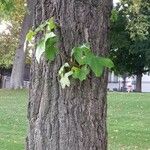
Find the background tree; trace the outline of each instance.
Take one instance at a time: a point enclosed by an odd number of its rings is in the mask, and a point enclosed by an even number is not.
[[[29,133],[27,139],[27,150],[39,150],[43,149],[56,150],[88,150],[92,149],[103,150],[107,149],[106,115],[107,102],[106,101],[107,77],[107,71],[104,72],[103,77],[97,78],[91,73],[87,80],[81,82],[77,80],[73,81],[71,87],[64,89],[61,88],[58,77],[58,71],[64,62],[70,59],[71,49],[77,45],[89,42],[93,51],[97,55],[107,55],[109,47],[108,40],[108,31],[109,20],[112,3],[110,0],[96,1],[87,0],[73,1],[75,0],[68,1],[64,0],[56,1],[49,0],[45,2],[38,0],[35,6],[34,23],[36,28],[40,23],[47,19],[52,18],[53,16],[59,27],[57,29],[56,33],[59,37],[60,53],[54,61],[49,63],[43,56],[39,64],[38,64],[34,56],[31,71],[31,81],[28,111],[29,127]],[[40,36],[40,33],[37,38],[37,40]],[[35,57],[35,50],[34,55]]]
[[[1,36],[0,37],[1,46],[0,47],[0,56],[1,56],[0,60],[0,65],[4,67],[10,67],[13,63],[13,59],[18,42],[18,37],[20,30],[20,25],[22,21],[22,19],[24,15],[25,7],[24,9],[24,4],[22,4],[22,0],[12,1],[11,0],[9,1],[2,0],[0,3],[0,11],[1,9],[0,22],[1,26],[5,26],[5,30],[0,32]],[[14,6],[15,4],[15,8]]]
[[[0,3],[0,9],[2,12],[1,16],[1,20],[5,20],[9,21],[12,25],[13,29],[17,29],[18,34],[17,36],[12,33],[10,33],[14,36],[13,38],[17,39],[18,37],[18,42],[14,44],[18,45],[17,47],[16,45],[16,50],[14,58],[13,65],[10,82],[10,87],[13,88],[17,89],[18,88],[22,88],[23,86],[23,81],[25,61],[26,51],[26,43],[25,38],[26,40],[26,35],[31,27],[32,27],[32,14],[33,14],[32,10],[35,1],[25,0],[14,0],[16,1],[10,0],[11,1],[2,0]],[[27,10],[26,4],[27,5],[29,5],[29,9]],[[19,38],[18,36],[19,34]],[[6,44],[7,46],[7,43]]]
[[[21,88],[23,87],[24,75],[25,60],[26,52],[27,43],[26,40],[26,36],[29,30],[32,26],[33,14],[33,10],[34,2],[36,1],[28,0],[27,0],[28,10],[25,14],[23,20],[20,33],[19,40],[18,48],[17,48],[13,64],[13,67],[11,75],[10,84],[10,88],[15,88],[13,89]]]
[[[114,61],[115,65],[114,71],[118,74],[125,75],[123,74],[128,74],[129,76],[133,75],[137,75],[136,82],[136,91],[141,92],[141,86],[142,74],[148,72],[149,70],[149,59],[150,55],[148,54],[150,46],[148,40],[149,42],[149,35],[146,34],[149,32],[149,27],[147,22],[149,21],[147,13],[148,9],[145,9],[150,6],[146,4],[148,3],[146,2],[141,3],[141,1],[138,1],[138,3],[134,3],[134,1],[123,1],[113,10],[116,11],[117,15],[115,22],[112,22],[111,29],[111,56]],[[145,14],[145,11],[143,14],[143,10],[147,10]],[[139,19],[139,15],[140,17],[141,15],[140,20]],[[141,26],[144,24],[143,28]]]
[[[0,18],[3,18],[8,16],[9,15],[10,15],[14,8],[14,5],[13,0],[8,0],[10,1],[6,0],[1,0],[0,3],[0,12],[1,10]]]
[[[20,30],[20,25],[22,21],[22,19],[24,15],[25,9],[24,4],[22,4],[22,0],[10,1],[12,0],[8,1],[3,0],[1,1],[0,2],[0,12],[1,10],[0,19],[0,25],[2,29],[0,32],[0,74],[3,75],[4,75],[4,70],[7,69],[11,70],[12,65],[13,63],[13,59],[18,42],[18,37]],[[4,28],[5,26],[5,30]]]

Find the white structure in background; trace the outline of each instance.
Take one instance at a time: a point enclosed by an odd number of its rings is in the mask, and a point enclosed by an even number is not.
[[[143,75],[142,80],[142,92],[150,92],[150,75],[146,74],[148,75]]]
[[[112,73],[109,73],[108,82],[108,89],[111,91],[115,90],[116,91],[121,91],[121,90],[123,86],[123,78],[115,75],[113,71]],[[150,92],[150,75],[146,74],[147,75],[143,75],[142,80],[142,92]],[[127,89],[127,85],[131,83],[132,83],[132,87],[133,91],[135,88],[136,78],[135,76],[133,77],[129,77],[131,78],[127,77],[126,80],[126,87]]]

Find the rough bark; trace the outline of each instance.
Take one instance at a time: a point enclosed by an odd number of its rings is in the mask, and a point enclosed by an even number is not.
[[[104,71],[103,77],[97,78],[91,73],[87,80],[81,83],[81,82],[74,80],[71,81],[71,86],[63,90],[59,84],[58,71],[62,64],[68,60],[72,49],[76,45],[85,42],[90,42],[93,52],[98,55],[106,55],[108,51],[108,30],[109,18],[112,2],[109,0],[96,0],[98,1],[90,0],[42,0],[38,0],[35,9],[35,26],[37,26],[43,21],[53,16],[60,26],[57,32],[60,40],[60,51],[61,55],[58,55],[54,62],[48,63],[43,57],[39,65],[34,57],[31,69],[31,82],[30,86],[28,110],[29,128],[29,132],[26,141],[26,150],[107,150],[106,113],[107,104],[106,100],[107,78],[107,71]]]
[[[26,46],[27,44],[26,39],[26,35],[31,27],[32,27],[33,23],[33,10],[34,2],[31,1],[33,0],[28,0],[27,3],[29,7],[29,10],[25,15],[23,20],[21,29],[19,39],[19,44],[17,49],[16,52],[14,60],[13,65],[11,76],[10,83],[10,88],[14,88],[15,89],[24,87],[23,86],[23,82],[25,62]]]
[[[136,90],[134,91],[138,92],[142,92],[142,72],[141,74],[137,74],[136,79]]]

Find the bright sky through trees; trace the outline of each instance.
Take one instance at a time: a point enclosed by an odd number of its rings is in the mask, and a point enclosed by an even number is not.
[[[6,32],[4,33],[9,34],[10,32],[7,27],[9,27],[7,26],[11,24],[10,23],[3,21],[0,23],[0,33]]]
[[[3,22],[1,22],[0,27],[0,33],[2,33],[5,29],[6,31],[7,25]]]
[[[113,0],[114,5],[117,5],[115,4],[121,1],[119,0]]]
[[[0,24],[0,33],[6,32],[5,33],[9,32],[8,28],[7,30],[7,25],[3,20]],[[113,0],[114,5],[120,1],[121,0]]]

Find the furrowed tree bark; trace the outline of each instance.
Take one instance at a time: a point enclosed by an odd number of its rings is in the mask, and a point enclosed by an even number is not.
[[[33,10],[34,2],[31,0],[27,0],[27,4],[29,9],[28,13],[27,11],[26,13],[23,20],[21,29],[19,39],[19,44],[17,49],[16,52],[14,60],[13,65],[11,76],[10,83],[10,88],[16,89],[21,88],[23,88],[24,72],[25,62],[26,48],[27,44],[26,39],[26,35],[31,27],[32,27],[33,23]]]
[[[57,35],[59,36],[60,44],[60,53],[55,60],[55,61],[48,63],[43,56],[39,65],[33,55],[31,71],[31,82],[30,86],[28,110],[29,130],[26,142],[26,150],[107,150],[107,136],[106,121],[107,103],[106,99],[107,83],[107,71],[105,70],[103,75],[101,78],[97,78],[91,73],[87,80],[81,82],[74,80],[71,81],[71,86],[65,89],[62,89],[59,83],[58,71],[63,64],[70,58],[71,49],[75,46],[86,42],[90,42],[93,52],[98,55],[107,55],[109,47],[108,40],[109,20],[112,4],[111,0],[96,0],[98,1],[90,0],[42,0],[38,0],[35,9],[34,23],[36,27],[45,20],[53,16],[59,25],[61,27],[57,29]]]

